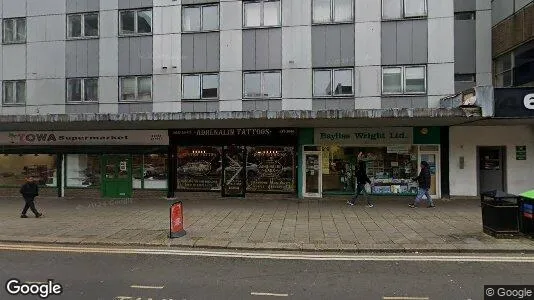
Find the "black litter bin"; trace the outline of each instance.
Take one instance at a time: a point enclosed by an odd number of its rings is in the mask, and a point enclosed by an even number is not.
[[[524,234],[534,239],[534,219],[533,215],[534,205],[534,199],[522,197],[520,203],[520,231]]]
[[[482,218],[483,228],[484,233],[491,235],[497,238],[507,238],[519,236],[519,206],[521,202],[521,197],[501,191],[495,190],[482,193],[481,196]]]

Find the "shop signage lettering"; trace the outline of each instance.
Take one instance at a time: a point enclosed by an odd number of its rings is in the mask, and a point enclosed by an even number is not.
[[[534,88],[494,88],[495,113],[495,117],[527,117],[531,118],[534,117]]]
[[[165,131],[135,131],[83,131],[71,132],[67,131],[63,132],[58,131],[52,132],[0,132],[0,144],[5,145],[114,145],[168,145],[168,137]]]
[[[534,110],[534,92],[533,94],[529,94],[525,96],[524,100],[524,104],[525,108],[526,108],[530,110]]]
[[[363,129],[352,129],[348,128],[338,129],[317,129],[315,132],[315,141],[319,143],[326,143],[330,144],[334,143],[345,144],[400,144],[411,144],[413,140],[413,132],[411,128],[389,128],[371,129],[367,128]]]
[[[236,129],[192,129],[176,130],[172,131],[172,135],[187,136],[270,136],[274,134],[275,130],[268,128],[240,128]],[[282,135],[296,135],[296,129],[279,129],[278,133]]]

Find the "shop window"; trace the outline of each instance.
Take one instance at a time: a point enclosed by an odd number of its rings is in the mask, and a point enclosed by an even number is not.
[[[427,89],[426,76],[426,66],[396,66],[394,67],[382,67],[382,93],[385,95],[400,95],[425,94]]]
[[[72,39],[79,38],[85,38],[98,37],[99,33],[98,25],[99,21],[99,17],[98,13],[86,13],[84,14],[72,14],[67,16],[67,37]]]
[[[40,186],[53,187],[57,187],[57,159],[55,155],[41,154],[5,154],[0,156],[0,186],[13,187],[17,187],[21,185],[25,182],[25,178],[32,177]]]
[[[178,147],[177,162],[177,190],[186,191],[220,191],[221,187],[222,157],[221,158],[222,147]]]
[[[144,156],[143,175],[144,180],[143,185],[143,189],[163,189],[167,188],[167,154],[151,154]]]
[[[142,189],[143,183],[143,155],[133,155],[132,158],[132,187],[135,189]]]
[[[26,18],[13,18],[11,19],[3,19],[3,44],[18,43],[26,43]]]
[[[353,0],[313,0],[313,23],[317,24],[328,23],[334,23],[349,22],[353,20]]]
[[[391,20],[407,18],[420,17],[425,17],[427,14],[427,7],[426,0],[382,0],[382,20]]]
[[[243,1],[244,19],[244,27],[262,27],[281,26],[281,10],[280,1],[275,1],[264,0],[260,1]]]
[[[314,97],[349,96],[354,94],[353,87],[353,69],[319,69],[313,71],[313,93]]]
[[[246,98],[281,98],[281,71],[267,71],[265,72],[248,72],[244,73],[244,82],[243,97]]]
[[[84,188],[99,187],[101,178],[100,155],[82,154],[68,154],[66,158],[66,186],[71,187]]]
[[[141,9],[139,10],[134,10],[120,11],[120,24],[119,33],[121,36],[136,35],[148,34],[152,33],[152,9]]]
[[[189,6],[183,7],[182,12],[182,28],[183,32],[193,32],[214,31],[219,29],[219,5],[203,5],[201,6]]]
[[[247,192],[275,192],[290,193],[295,191],[295,170],[294,147],[258,146],[255,147],[247,147],[247,160],[246,164],[247,182]]]
[[[417,183],[412,181],[413,177],[417,176],[418,168],[417,163],[418,159],[417,154],[417,147],[409,145],[398,145],[400,146],[378,147],[349,147],[335,146],[323,147],[322,151],[323,177],[323,191],[327,193],[353,193],[355,186],[355,169],[357,161],[357,154],[362,151],[363,155],[361,159],[366,162],[366,170],[372,184],[366,186],[367,192],[374,194],[412,194],[417,192]]]
[[[187,100],[213,99],[217,99],[218,97],[219,78],[218,74],[188,74],[182,76],[182,99]]]
[[[120,101],[152,101],[152,76],[130,76],[128,77],[120,77]]]
[[[26,103],[26,80],[18,80],[16,81],[3,81],[3,101],[2,101],[4,105],[22,105]]]

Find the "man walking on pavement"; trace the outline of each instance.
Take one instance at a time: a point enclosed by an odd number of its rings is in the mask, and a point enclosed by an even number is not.
[[[433,208],[435,206],[430,195],[429,194],[429,190],[431,186],[431,176],[429,164],[425,161],[421,161],[421,170],[419,174],[420,175],[412,179],[418,182],[419,186],[417,195],[414,202],[408,205],[412,208],[416,208],[417,206],[424,196],[427,198],[428,204],[428,208]]]
[[[26,203],[21,214],[21,218],[27,218],[26,214],[28,209],[32,209],[31,210],[35,215],[37,219],[43,215],[37,211],[35,207],[34,201],[36,196],[38,196],[38,186],[34,181],[32,177],[28,177],[26,183],[21,187],[20,192],[22,195]]]
[[[356,189],[355,194],[352,198],[347,204],[351,205],[352,206],[354,205],[356,201],[358,196],[363,192],[367,200],[368,206],[368,207],[372,208],[374,206],[371,201],[369,196],[365,188],[365,186],[367,183],[371,184],[371,182],[367,175],[366,171],[365,162],[363,161],[359,161],[358,163],[358,167],[355,173],[356,181]]]

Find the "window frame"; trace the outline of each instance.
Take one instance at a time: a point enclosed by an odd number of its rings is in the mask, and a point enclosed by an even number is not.
[[[25,17],[17,17],[13,18],[8,18],[2,19],[2,44],[25,44],[27,41],[27,25],[28,27],[27,18]],[[14,39],[11,41],[6,41],[6,22],[13,22],[13,31]],[[17,30],[19,26],[19,22],[17,22],[21,20],[24,20],[25,26],[24,36],[24,40],[18,40],[17,37]]]
[[[98,39],[100,36],[100,15],[98,11],[93,12],[75,13],[65,15],[66,16],[66,38],[69,40],[90,39]],[[86,36],[85,33],[85,19],[86,15],[96,15],[97,17],[97,35],[95,36]],[[79,16],[81,17],[80,21],[81,31],[81,36],[77,37],[71,36],[69,36],[70,23],[68,18],[72,16]]]
[[[514,78],[515,60],[515,56],[513,51],[510,51],[510,52],[503,54],[499,56],[493,60],[493,83],[495,87],[500,88],[513,87],[514,85]],[[503,71],[499,72],[497,72],[497,62],[501,59],[505,57],[505,56],[509,56],[510,58],[510,68],[508,69],[504,69],[503,67]],[[505,86],[504,81],[504,74],[510,72],[510,84]],[[499,76],[503,76],[503,82],[502,86],[498,84],[497,85]]]
[[[243,28],[247,29],[270,28],[277,28],[282,26],[282,7],[281,0],[254,0],[250,1],[241,1],[243,2],[242,9],[242,20]],[[259,3],[260,5],[260,25],[256,26],[247,26],[246,23],[246,5],[244,5],[249,3]],[[266,2],[277,2],[278,4],[278,10],[279,14],[278,23],[277,25],[265,25],[265,18],[264,11],[265,11],[264,7]]]
[[[359,1],[357,0],[351,0],[351,18],[350,20],[342,21],[335,21],[335,0],[329,0],[330,2],[330,20],[326,22],[318,22],[314,20],[314,12],[315,8],[314,4],[315,0],[311,0],[311,19],[312,25],[317,25],[338,24],[349,24],[354,23],[355,17],[355,1]]]
[[[135,75],[131,76],[120,76],[119,79],[119,93],[118,102],[121,103],[148,103],[153,102],[154,93],[153,92],[153,76],[151,75]],[[122,84],[123,79],[127,79],[128,78],[135,78],[135,99],[130,99],[126,100],[122,99],[123,89],[123,82]],[[151,83],[150,86],[150,100],[144,100],[139,99],[139,80],[142,78],[150,78]]]
[[[454,17],[455,21],[472,21],[476,20],[476,11],[463,11],[459,12],[455,12],[454,14]],[[465,17],[469,17],[470,18],[465,18]]]
[[[314,68],[312,71],[312,97],[317,99],[318,98],[340,98],[353,97],[355,94],[355,81],[354,68],[346,67],[340,68]],[[336,71],[350,71],[351,75],[352,93],[350,94],[343,94],[335,95],[335,89],[334,85],[335,73]],[[315,76],[316,71],[329,71],[330,75],[330,95],[315,95]]]
[[[204,73],[186,73],[182,74],[181,79],[181,100],[184,101],[194,101],[192,102],[199,101],[207,102],[212,101],[218,101],[220,97],[220,73],[208,72]],[[198,77],[199,89],[199,98],[185,98],[184,87],[185,87],[183,78],[187,76],[194,76]],[[217,96],[215,97],[204,98],[202,95],[203,87],[203,77],[206,76],[211,76],[209,75],[213,76],[213,75],[217,76]]]
[[[27,97],[27,87],[26,80],[6,80],[2,81],[2,106],[24,106],[26,105]],[[24,84],[25,96],[23,100],[22,98],[22,102],[17,102],[18,95],[17,92],[17,84],[19,83],[23,83]],[[6,88],[6,84],[11,84],[11,88],[14,96],[13,97],[12,102],[6,102],[6,98],[4,92]]]
[[[220,4],[218,3],[211,3],[207,4],[185,5],[182,6],[181,11],[181,32],[185,34],[192,33],[197,33],[216,32],[220,31],[221,24],[220,19]],[[184,11],[188,8],[200,8],[200,30],[184,30]],[[216,7],[217,9],[217,28],[215,29],[204,30],[203,14],[203,11],[205,7]]]
[[[254,100],[281,99],[282,97],[282,71],[280,70],[264,70],[260,71],[243,71],[242,86],[242,99],[249,100]],[[248,97],[246,96],[245,85],[246,75],[249,74],[260,74],[260,92],[261,96],[259,97]],[[265,92],[265,74],[279,74],[279,84],[280,88],[279,95],[281,96],[273,97],[264,96]]]
[[[382,66],[381,73],[381,92],[382,96],[406,96],[423,95],[427,95],[428,91],[428,74],[426,65],[392,65],[390,66]],[[424,72],[424,92],[406,92],[406,70],[411,68],[423,68]],[[397,69],[401,67],[401,93],[393,92],[384,92],[384,69]]]
[[[98,99],[99,91],[99,78],[97,77],[73,77],[71,78],[66,78],[66,103],[71,104],[92,104],[99,103],[99,97]],[[69,81],[71,81],[72,80],[80,80],[80,84],[81,88],[80,89],[81,97],[80,101],[74,101],[69,99],[70,91]],[[86,80],[96,80],[97,82],[96,92],[97,98],[96,100],[89,100],[85,99],[86,92],[85,87],[86,83]]]
[[[384,0],[381,0],[381,20],[384,21],[393,21],[411,19],[423,19],[428,18],[428,0],[423,0],[425,5],[425,11],[423,15],[415,16],[406,16],[406,8],[405,1],[408,1],[406,0],[399,0],[401,4],[401,6],[400,17],[396,18],[385,18],[384,15]]]
[[[140,8],[136,9],[129,9],[119,10],[118,13],[119,14],[118,19],[118,23],[119,29],[118,36],[120,37],[143,36],[148,36],[153,35],[154,27],[154,17],[153,8]],[[147,33],[139,33],[138,23],[139,15],[140,12],[144,12],[146,11],[150,11],[151,15],[151,31]],[[135,13],[134,24],[134,33],[124,33],[122,29],[122,13],[126,13],[124,12],[133,12]]]
[[[454,74],[455,78],[455,82],[476,82],[476,73],[456,73]],[[463,80],[466,78],[464,77],[468,77],[469,76],[471,80]],[[463,77],[462,76],[465,78],[460,79],[459,77]],[[458,78],[458,81],[457,79]]]

